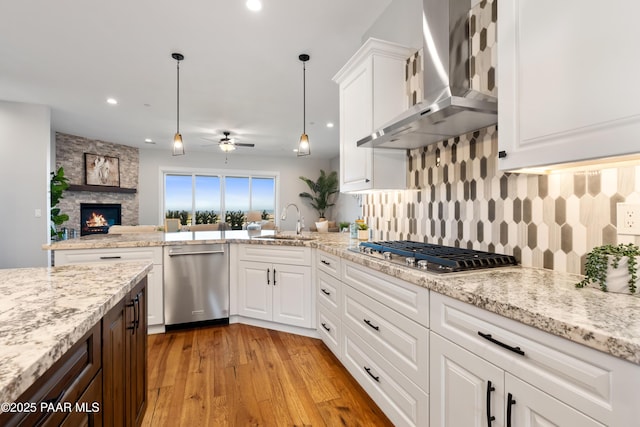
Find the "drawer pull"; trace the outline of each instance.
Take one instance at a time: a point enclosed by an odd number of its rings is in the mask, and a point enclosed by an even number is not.
[[[491,392],[495,391],[495,387],[492,386],[492,382],[488,381],[487,385],[486,398],[486,404],[487,426],[491,427],[492,423],[495,419],[495,418],[496,417],[491,415]]]
[[[500,346],[501,347],[518,354],[524,357],[525,353],[525,352],[520,349],[520,347],[516,347],[510,346],[495,339],[490,335],[492,334],[485,334],[479,331],[478,330],[478,335],[487,340],[491,342]]]
[[[123,257],[119,256],[100,256],[100,259],[104,260],[115,259],[120,259]]]
[[[366,319],[363,319],[363,320],[366,324],[372,328],[377,331],[379,331],[379,326],[373,325],[370,320]]]
[[[332,293],[326,290],[327,289],[322,288],[321,290],[325,295],[330,296],[331,294]]]
[[[378,376],[374,376],[371,372],[371,368],[369,368],[365,366],[364,369],[368,374],[371,378],[373,378],[376,382],[380,382],[380,377]]]
[[[331,264],[331,263],[325,260],[321,260],[321,263],[325,265],[330,266]]]
[[[508,393],[507,406],[507,427],[511,427],[512,425],[511,421],[512,405],[516,404],[516,401],[511,393]]]
[[[321,323],[322,327],[328,332],[332,331],[331,330],[331,328],[326,326],[326,324],[325,323]]]

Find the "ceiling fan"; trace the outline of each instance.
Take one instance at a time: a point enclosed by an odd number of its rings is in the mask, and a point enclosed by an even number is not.
[[[238,147],[253,147],[256,145],[252,143],[240,143],[235,141],[234,138],[230,138],[230,131],[223,131],[224,137],[219,140],[218,145],[221,150],[226,153],[233,151]]]

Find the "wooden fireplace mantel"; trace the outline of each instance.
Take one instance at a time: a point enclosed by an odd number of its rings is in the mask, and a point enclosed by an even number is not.
[[[72,184],[68,187],[67,191],[81,191],[100,192],[123,193],[136,193],[138,189],[132,188],[114,187],[108,186],[86,185]]]

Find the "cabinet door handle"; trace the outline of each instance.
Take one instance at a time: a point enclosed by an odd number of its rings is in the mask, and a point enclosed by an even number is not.
[[[478,330],[478,335],[487,340],[491,342],[500,346],[501,347],[518,354],[524,357],[525,353],[525,352],[520,349],[520,347],[515,346],[517,347],[510,346],[497,340],[498,339],[493,338],[491,334],[486,334],[479,331]]]
[[[321,260],[321,263],[325,265],[330,266],[331,264],[331,263],[325,260]]]
[[[487,427],[491,427],[492,423],[495,419],[495,418],[496,417],[491,415],[491,392],[495,391],[495,387],[492,386],[492,382],[488,381],[487,385],[486,398],[486,405]]]
[[[364,370],[368,373],[370,377],[374,379],[376,382],[380,382],[380,377],[378,376],[374,376],[371,372],[371,368],[364,366]]]
[[[134,309],[137,308],[134,313],[135,317],[135,325],[136,331],[139,327],[140,323],[140,314],[141,310],[140,303],[140,296],[139,294],[135,296],[134,302],[135,304]]]
[[[377,331],[379,331],[379,326],[373,325],[370,320],[366,319],[363,319],[363,320],[366,324],[372,328]]]
[[[276,270],[274,266],[273,273],[273,286],[276,286]]]
[[[123,257],[119,256],[100,256],[101,261],[102,260],[116,259],[120,259]]]
[[[322,327],[328,332],[332,331],[331,330],[331,328],[327,327],[325,323],[321,323]]]
[[[326,289],[322,288],[321,291],[322,292],[326,295],[329,296],[331,295],[331,292],[327,291]]]
[[[366,178],[365,181],[365,183],[369,183],[370,181],[370,179]]]
[[[131,326],[127,326],[126,328],[127,330],[131,330],[131,335],[135,334],[136,324],[136,305],[135,300],[134,298],[131,302],[127,303],[125,307],[128,308],[133,308],[133,319],[131,322]]]
[[[511,419],[512,409],[512,405],[516,404],[516,401],[511,393],[508,393],[507,404],[507,427],[511,427],[512,426]]]
[[[267,285],[270,285],[270,270],[268,267],[267,272]]]
[[[501,151],[499,151],[498,156],[499,158],[503,158],[507,157],[507,152],[503,150]]]

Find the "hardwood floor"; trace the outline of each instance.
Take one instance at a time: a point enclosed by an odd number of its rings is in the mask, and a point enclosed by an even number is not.
[[[390,426],[393,425],[320,340],[246,325],[229,325],[173,332],[149,336],[148,347],[148,406],[143,422],[144,426]]]

